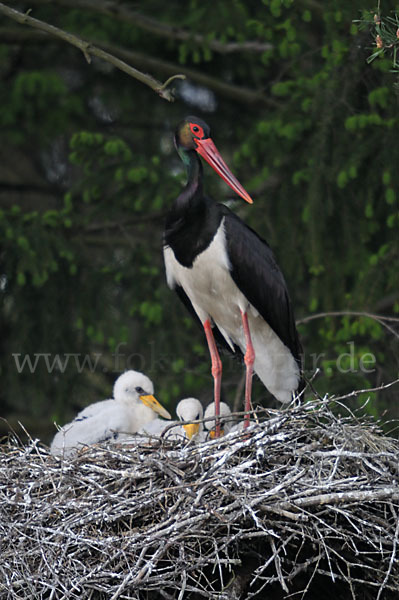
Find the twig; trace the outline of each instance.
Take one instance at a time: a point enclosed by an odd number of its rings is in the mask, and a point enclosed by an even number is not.
[[[346,394],[337,397],[333,397],[334,401],[338,401],[345,400],[350,398],[355,397],[361,394],[366,394],[371,392],[380,391],[384,390],[398,383],[399,383],[399,378],[387,384],[382,384],[379,386],[372,388],[367,388],[359,390],[354,390]]]
[[[399,521],[398,514],[396,514],[394,509],[391,504],[391,510],[396,521],[396,525],[393,543],[392,553],[389,565],[384,580],[379,588],[378,593],[376,600],[379,600],[386,584],[387,584],[391,572],[393,567],[394,562],[397,560],[396,556],[397,552],[397,548],[399,540]]]
[[[298,320],[296,322],[297,325],[303,324],[311,321],[317,319],[329,317],[345,316],[349,316],[366,317],[374,320],[378,322],[395,336],[399,339],[399,333],[389,326],[386,322],[394,322],[399,323],[399,318],[395,317],[390,317],[383,315],[378,315],[367,312],[355,311],[332,311],[330,312],[325,312],[313,314]]]
[[[199,46],[204,46],[215,52],[222,54],[227,54],[243,52],[261,53],[271,50],[274,46],[268,42],[251,41],[235,42],[222,42],[218,40],[205,38],[203,35],[185,30],[176,26],[163,23],[151,17],[130,9],[126,4],[122,4],[109,0],[105,1],[93,0],[74,0],[74,6],[82,9],[91,10],[134,25],[150,33],[169,39],[185,42],[189,42]],[[71,4],[69,0],[31,0],[30,4],[55,4],[69,8]]]
[[[36,19],[9,7],[0,2],[0,13],[24,25],[28,25],[62,40],[80,49],[90,65],[92,55],[109,63],[146,85],[159,94],[161,98],[170,101],[174,100],[172,93],[166,88],[174,79],[185,79],[185,75],[181,74],[177,74],[172,76],[163,84],[148,74],[145,74],[109,53],[97,47],[73,34],[60,29],[52,25]]]
[[[301,597],[307,590],[324,588],[326,578],[339,582],[339,597],[396,599],[399,586],[399,473],[398,469],[399,441],[384,437],[370,418],[357,412],[344,412],[338,402],[308,398],[305,404],[279,410],[258,412],[259,423],[250,428],[245,435],[231,434],[211,442],[189,445],[158,438],[153,444],[136,438],[129,443],[89,447],[72,459],[55,459],[32,437],[25,447],[13,437],[0,446],[0,594],[9,599],[48,597],[53,599],[91,600],[95,597],[168,599],[194,596],[206,600],[240,598],[246,589],[246,598],[269,596],[279,586],[281,593]]]
[[[175,64],[166,60],[149,56],[146,54],[126,49],[109,42],[100,41],[95,43],[95,45],[102,48],[109,53],[119,57],[123,60],[128,61],[142,68],[161,72],[169,76],[173,76],[177,69],[188,79],[208,88],[220,95],[247,105],[262,105],[275,107],[278,105],[278,101],[261,91],[229,83],[220,78],[212,76],[197,70]],[[47,42],[47,35],[39,31],[28,31],[24,30],[18,31],[10,31],[4,28],[0,28],[0,37],[3,43],[12,43]]]

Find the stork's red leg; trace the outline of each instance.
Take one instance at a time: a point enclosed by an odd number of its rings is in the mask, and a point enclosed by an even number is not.
[[[250,421],[250,417],[249,413],[251,405],[252,380],[253,372],[253,366],[255,358],[255,352],[252,343],[250,331],[248,322],[247,313],[241,311],[241,315],[246,343],[246,350],[244,358],[246,366],[245,398],[245,406],[244,429],[248,427]]]
[[[212,330],[211,324],[208,318],[203,325],[204,328],[212,363],[212,375],[214,379],[214,391],[215,413],[215,420],[216,424],[215,431],[215,437],[220,437],[220,397],[221,389],[222,367],[222,363],[217,348]]]

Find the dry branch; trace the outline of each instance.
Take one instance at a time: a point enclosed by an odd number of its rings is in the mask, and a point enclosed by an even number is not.
[[[392,334],[399,339],[399,333],[392,328],[388,323],[399,323],[399,317],[391,317],[384,315],[379,315],[367,312],[359,311],[347,311],[337,311],[325,312],[313,314],[298,320],[296,322],[297,325],[304,324],[316,319],[331,317],[347,316],[362,317],[369,318],[379,323],[388,330]]]
[[[32,17],[26,14],[11,8],[0,2],[0,13],[14,20],[23,25],[27,25],[46,33],[72,45],[81,50],[88,63],[91,63],[91,56],[94,56],[107,62],[148,86],[160,95],[160,97],[169,101],[173,101],[174,97],[168,87],[173,80],[178,79],[185,79],[185,75],[181,74],[173,75],[166,81],[163,84],[151,76],[143,73],[118,58],[75,35]]]
[[[94,41],[95,47],[100,47],[111,55],[116,56],[143,69],[155,70],[173,78],[177,68],[182,76],[210,89],[219,95],[247,105],[265,105],[274,107],[278,105],[277,101],[260,90],[250,88],[233,84],[204,72],[176,64],[172,62],[140,52],[127,49],[109,42],[99,41]],[[44,32],[25,29],[16,30],[2,27],[0,31],[0,38],[3,43],[14,44],[43,43],[48,43],[48,36]],[[63,41],[54,37],[53,41]]]
[[[0,598],[104,599],[215,599],[283,598],[293,594],[305,598],[335,597],[341,600],[396,599],[399,587],[399,441],[384,436],[372,419],[355,415],[338,403],[339,413],[334,413],[334,401],[314,399],[282,411],[262,411],[248,433],[232,433],[224,438],[196,445],[182,445],[163,438],[89,448],[71,460],[56,459],[35,439],[25,447],[14,438],[7,439],[0,452]]]
[[[97,0],[74,0],[73,4],[74,8],[78,8],[93,11],[119,20],[125,23],[129,23],[154,35],[177,41],[193,43],[200,46],[205,46],[217,53],[224,54],[247,52],[261,53],[271,50],[274,46],[268,42],[253,41],[233,42],[225,42],[215,39],[209,39],[202,35],[197,33],[193,33],[176,26],[163,23],[153,18],[131,9],[128,5],[110,0],[101,1]],[[71,6],[71,0],[31,0],[31,4],[40,5],[53,4],[70,8]]]

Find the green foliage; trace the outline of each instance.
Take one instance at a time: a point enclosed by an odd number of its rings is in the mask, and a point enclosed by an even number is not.
[[[10,415],[64,421],[89,402],[109,395],[116,375],[126,367],[146,371],[155,381],[157,395],[172,409],[182,395],[197,395],[208,401],[212,393],[209,359],[202,333],[166,286],[161,251],[163,218],[186,178],[173,147],[173,127],[186,114],[202,112],[179,96],[174,104],[165,103],[143,85],[98,60],[88,65],[79,50],[57,43],[27,41],[0,45],[0,125],[2,132],[0,183],[0,308],[5,327],[0,351],[3,386],[0,393]],[[362,2],[297,3],[292,0],[264,0],[259,3],[192,0],[184,8],[151,0],[139,10],[172,31],[167,38],[142,28],[138,24],[93,10],[47,4],[35,8],[35,16],[97,43],[105,42],[137,54],[137,66],[159,78],[172,74],[156,60],[172,63],[177,74],[181,64],[193,71],[194,83],[213,89],[217,103],[216,112],[200,114],[210,123],[215,142],[256,202],[250,207],[236,201],[232,207],[271,244],[286,277],[298,319],[319,311],[361,311],[399,314],[397,267],[399,255],[397,100],[393,87],[397,44],[394,15],[376,24],[373,13],[359,13],[365,8]],[[374,319],[349,316],[314,320],[301,325],[308,375],[318,366],[323,374],[314,383],[322,394],[369,387],[396,377],[397,338]],[[87,359],[80,371],[74,359],[50,372],[41,359],[35,372],[18,371],[12,353],[63,355],[73,353]],[[232,192],[204,165],[206,193],[222,200],[232,199]],[[223,364],[226,400],[233,401],[242,370],[228,360]],[[231,89],[254,91],[260,100],[255,103],[240,100]],[[383,399],[376,397],[369,411],[386,409]],[[256,49],[237,51],[236,43],[252,43]],[[383,48],[375,49],[375,34],[383,37]],[[375,56],[370,65],[366,63],[370,43]],[[230,91],[214,86],[214,81],[231,86]],[[259,385],[256,397],[268,399]],[[148,65],[143,59],[155,60],[156,68]]]
[[[60,75],[49,70],[28,70],[17,73],[11,84],[10,89],[0,92],[0,97],[3,101],[0,116],[0,126],[6,137],[10,137],[11,141],[15,143],[23,143],[29,135],[53,136],[63,130],[66,114],[82,115],[84,110],[83,104],[80,98],[73,94],[69,93],[65,82]],[[17,127],[23,122],[24,128]],[[38,132],[38,122],[42,124]],[[53,108],[49,111],[49,106]]]
[[[387,55],[392,59],[392,71],[399,73],[398,49],[399,47],[399,16],[397,13],[397,7],[395,6],[395,13],[391,16],[380,15],[379,12],[375,12],[364,10],[361,20],[356,21],[362,29],[370,29],[374,38],[375,47],[372,53],[367,60],[370,63]],[[384,11],[390,9],[384,6]],[[378,11],[381,10],[379,6]]]

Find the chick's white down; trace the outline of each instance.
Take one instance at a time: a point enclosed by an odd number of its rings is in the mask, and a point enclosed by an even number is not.
[[[139,431],[143,426],[156,418],[156,413],[160,414],[166,418],[170,418],[169,414],[153,397],[154,389],[152,381],[142,373],[130,370],[122,374],[114,383],[113,399],[104,400],[91,404],[80,412],[72,422],[62,427],[54,437],[50,448],[51,454],[68,456],[73,455],[79,448],[111,439],[117,439]]]
[[[232,418],[232,414],[229,406],[225,402],[220,402],[220,425],[221,431],[223,435],[227,434],[232,428],[234,424]],[[215,403],[213,402],[208,405],[205,411],[204,417],[204,421],[205,429],[209,432],[214,431],[216,426],[215,415]]]
[[[189,438],[199,442],[203,436],[203,423],[190,425],[190,422],[199,420],[203,418],[203,407],[199,400],[195,398],[186,398],[179,401],[176,410],[176,415],[180,421],[166,422],[160,419],[156,419],[149,423],[145,424],[139,433],[146,434],[150,436],[159,436],[167,429],[165,436],[166,438],[180,440]]]

